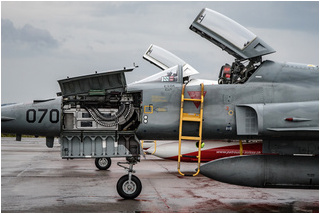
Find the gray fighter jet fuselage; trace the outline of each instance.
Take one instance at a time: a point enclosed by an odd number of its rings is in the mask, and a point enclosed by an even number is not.
[[[287,63],[279,63],[271,61],[265,61],[250,78],[245,84],[205,85],[205,94],[203,139],[246,139],[250,138],[277,139],[317,139],[318,135],[318,71],[316,67],[301,64]],[[176,82],[143,82],[128,85],[128,91],[143,91],[142,104],[142,120],[136,132],[140,140],[178,140],[181,89],[183,82],[181,67],[177,66],[178,74],[182,77]],[[61,127],[61,98],[44,100],[22,105],[16,104],[2,107],[2,133],[13,132],[19,134],[26,134],[52,137],[59,136]],[[187,86],[185,96],[190,98],[190,94],[200,93],[200,87],[196,85]],[[189,124],[184,127],[184,131],[192,135],[197,135],[197,124]],[[192,102],[185,105],[186,112],[194,112],[198,111],[199,106]]]

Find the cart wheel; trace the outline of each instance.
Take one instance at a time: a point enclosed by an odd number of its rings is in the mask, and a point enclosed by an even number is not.
[[[131,182],[129,182],[129,175],[124,175],[118,180],[117,185],[117,191],[120,196],[125,199],[133,199],[137,197],[140,193],[142,189],[142,185],[141,182],[138,177],[137,177],[133,175],[131,177]]]
[[[109,157],[105,158],[95,158],[95,163],[96,167],[100,170],[107,170],[111,165],[111,158],[107,158]]]

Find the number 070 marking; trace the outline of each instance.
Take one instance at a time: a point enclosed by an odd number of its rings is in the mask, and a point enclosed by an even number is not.
[[[49,109],[38,109],[37,111],[34,109],[28,109],[26,112],[26,121],[29,123],[35,123],[37,119],[37,112],[41,115],[39,119],[38,123],[42,123],[43,120],[47,114],[48,110]],[[59,110],[57,109],[51,109],[49,113],[49,121],[52,123],[58,123],[59,121]]]

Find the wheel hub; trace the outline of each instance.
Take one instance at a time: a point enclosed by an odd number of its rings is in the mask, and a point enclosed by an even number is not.
[[[135,183],[132,181],[131,182],[127,181],[125,183],[124,181],[123,187],[123,191],[127,194],[132,194],[136,191],[137,187]]]
[[[108,162],[109,161],[105,158],[100,158],[99,161],[99,165],[103,167],[107,166]]]

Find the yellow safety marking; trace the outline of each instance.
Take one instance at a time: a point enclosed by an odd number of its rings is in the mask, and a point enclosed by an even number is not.
[[[145,105],[144,108],[144,113],[147,114],[152,114],[153,112],[153,105]]]
[[[316,67],[316,65],[310,64],[306,65],[309,67]]]
[[[167,112],[167,108],[161,108],[159,107],[155,109],[155,111],[160,112]]]
[[[166,98],[167,97],[161,96],[152,95],[151,97],[151,101],[154,102],[168,102]]]
[[[243,155],[243,149],[242,140],[239,140],[240,150],[240,155]]]

